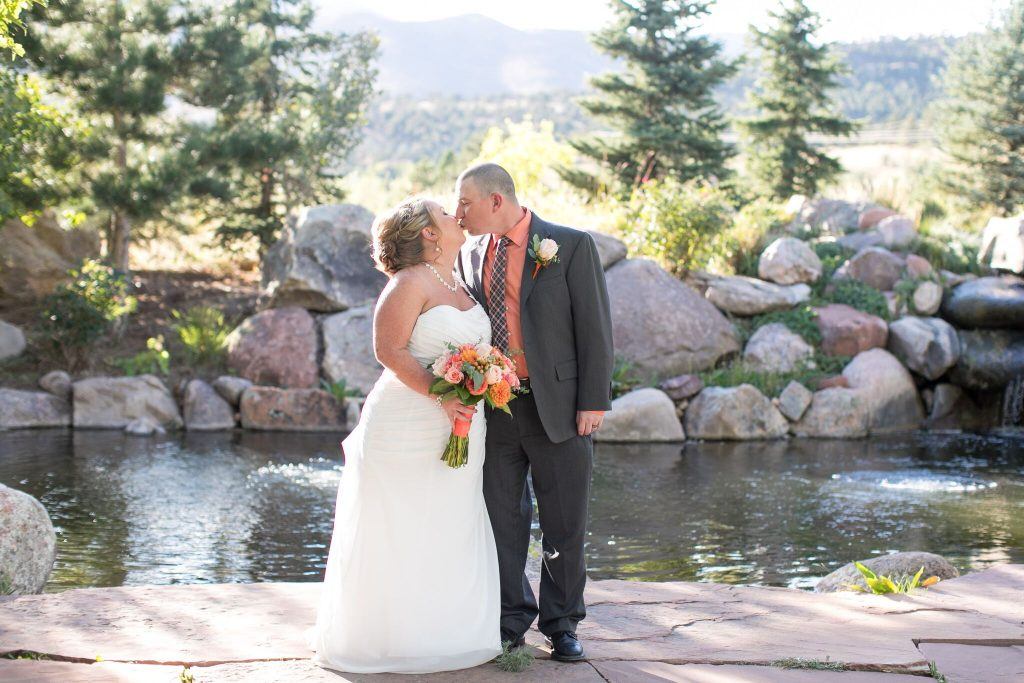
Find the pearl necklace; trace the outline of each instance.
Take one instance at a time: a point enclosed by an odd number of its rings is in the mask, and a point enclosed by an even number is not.
[[[424,262],[424,264],[437,278],[446,289],[453,293],[457,292],[459,287],[458,279],[454,284],[449,285],[441,275],[430,263]]]

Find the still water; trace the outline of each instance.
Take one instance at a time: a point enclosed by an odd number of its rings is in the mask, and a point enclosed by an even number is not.
[[[893,550],[926,550],[944,555],[963,571],[1009,562],[1024,563],[1024,436],[912,434],[866,440],[795,440],[774,442],[596,446],[587,554],[591,579],[693,580],[810,588],[820,576],[849,561]],[[26,430],[0,433],[0,483],[31,493],[45,505],[58,532],[58,558],[47,591],[74,587],[182,583],[320,580],[324,567],[342,466],[338,444],[342,435],[238,432],[139,438],[112,431]]]

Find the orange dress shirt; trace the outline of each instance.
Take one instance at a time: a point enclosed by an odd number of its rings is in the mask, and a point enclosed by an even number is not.
[[[512,242],[506,246],[507,257],[505,294],[506,318],[509,334],[509,355],[516,365],[516,373],[518,377],[525,378],[529,376],[525,355],[525,349],[521,326],[520,293],[523,273],[526,260],[530,226],[532,214],[528,208],[523,207],[523,217],[506,235]],[[483,281],[485,293],[489,300],[494,256],[500,236],[491,234],[488,246],[483,271]]]

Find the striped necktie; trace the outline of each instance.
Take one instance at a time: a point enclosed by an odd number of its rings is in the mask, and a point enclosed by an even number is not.
[[[492,344],[506,354],[508,353],[509,333],[506,315],[506,303],[505,299],[507,262],[507,246],[510,241],[507,236],[503,236],[498,242],[495,252],[493,266],[491,274],[488,303],[488,314],[490,319],[492,331]]]

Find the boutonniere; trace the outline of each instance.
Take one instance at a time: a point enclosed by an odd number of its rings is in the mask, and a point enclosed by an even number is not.
[[[534,235],[532,243],[528,250],[528,255],[534,260],[535,264],[532,276],[535,279],[540,269],[545,268],[554,263],[560,262],[557,254],[559,246],[553,239],[547,238],[542,240],[539,235]]]

